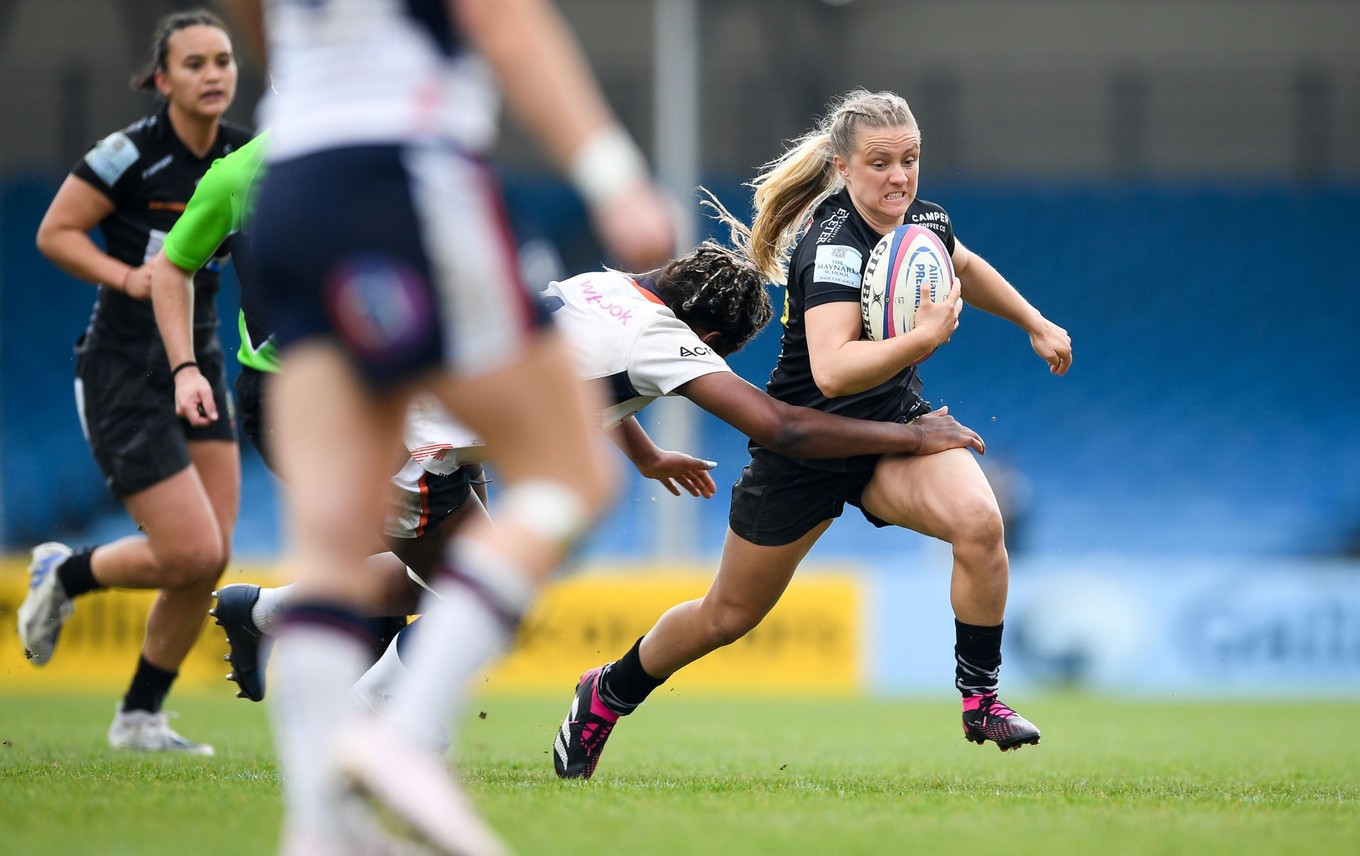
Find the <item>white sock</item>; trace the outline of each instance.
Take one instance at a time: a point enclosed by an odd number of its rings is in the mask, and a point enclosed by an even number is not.
[[[283,774],[285,805],[289,825],[312,831],[329,829],[335,825],[334,774],[331,746],[338,728],[357,714],[347,702],[350,687],[364,670],[372,651],[357,636],[326,625],[309,624],[285,626],[275,642],[273,657],[274,675],[269,695],[271,716]]]
[[[406,669],[399,656],[398,647],[399,632],[391,641],[382,655],[359,679],[353,686],[352,693],[361,710],[380,710],[385,708],[393,687],[406,673]]]
[[[503,652],[512,640],[517,620],[531,602],[536,588],[516,566],[478,542],[458,538],[450,547],[460,574],[471,578],[478,590],[462,579],[440,579],[422,603],[421,627],[404,656],[405,673],[391,689],[390,718],[396,728],[431,746],[443,737],[441,732],[466,697],[469,683],[489,661]]]
[[[294,585],[291,584],[275,588],[261,587],[258,598],[251,610],[251,619],[261,634],[271,636],[275,634],[278,617],[292,599],[293,595]]]

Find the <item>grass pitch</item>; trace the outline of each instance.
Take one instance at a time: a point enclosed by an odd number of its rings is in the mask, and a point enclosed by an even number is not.
[[[556,700],[478,699],[463,724],[458,759],[465,782],[485,814],[521,854],[792,854],[995,853],[1010,854],[1300,854],[1360,852],[1360,703],[1122,703],[1080,695],[1011,699],[1044,730],[1043,744],[1004,754],[962,741],[956,701],[718,701],[668,697],[665,692],[619,726],[592,782],[559,782],[552,774],[549,744],[569,701],[569,690]],[[27,854],[266,854],[274,852],[280,819],[279,785],[263,706],[232,699],[189,697],[172,700],[181,715],[173,724],[187,736],[216,744],[215,759],[170,758],[113,753],[103,741],[115,701],[105,698],[0,695],[0,851]]]

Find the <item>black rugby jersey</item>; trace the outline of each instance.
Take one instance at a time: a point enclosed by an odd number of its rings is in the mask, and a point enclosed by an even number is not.
[[[174,133],[166,105],[156,114],[148,116],[98,142],[71,171],[110,199],[116,208],[99,226],[108,255],[136,267],[152,259],[212,162],[248,142],[252,135],[247,129],[223,121],[211,149],[200,159]],[[84,341],[84,348],[110,348],[165,361],[151,301],[136,300],[111,287],[100,287]],[[230,239],[195,276],[194,324],[196,345],[210,341],[218,326],[215,302],[221,267],[230,253]]]
[[[873,229],[854,208],[847,190],[843,188],[818,204],[809,225],[791,255],[784,308],[781,353],[765,389],[773,397],[790,404],[809,407],[846,416],[879,421],[895,421],[916,398],[921,386],[915,366],[909,367],[873,389],[837,398],[826,398],[815,384],[810,366],[804,315],[807,309],[830,302],[859,302],[864,264],[882,235]],[[936,232],[951,255],[956,247],[949,215],[938,205],[917,198],[908,209],[904,222],[921,224]],[[801,461],[808,467],[840,471],[871,466],[877,455],[858,458]]]

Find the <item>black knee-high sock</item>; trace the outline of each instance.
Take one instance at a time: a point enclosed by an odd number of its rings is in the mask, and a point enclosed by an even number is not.
[[[599,679],[598,690],[601,700],[612,710],[621,715],[629,714],[638,707],[652,691],[665,682],[666,678],[658,679],[645,672],[640,660],[641,637],[623,657],[605,667]]]
[[[73,598],[88,592],[106,588],[96,580],[92,573],[91,558],[95,548],[86,547],[77,551],[63,561],[56,571],[58,581],[68,598]]]
[[[177,671],[167,671],[148,662],[144,656],[139,658],[138,666],[128,691],[123,700],[122,710],[127,711],[140,710],[155,713],[160,711],[164,700],[177,676]]]
[[[993,626],[981,626],[966,624],[955,619],[956,643],[955,649],[956,663],[956,686],[965,697],[995,693],[998,687],[1002,636],[1004,624]]]

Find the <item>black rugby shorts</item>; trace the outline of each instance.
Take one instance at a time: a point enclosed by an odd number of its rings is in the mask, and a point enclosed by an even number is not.
[[[120,499],[154,486],[190,466],[187,442],[211,440],[236,441],[234,404],[227,387],[223,356],[220,349],[197,357],[199,371],[210,381],[220,418],[209,426],[193,427],[175,414],[174,383],[163,355],[137,359],[111,349],[78,350],[76,373],[77,404],[89,446],[111,492]]]
[[[268,397],[267,390],[267,383],[270,373],[243,366],[235,382],[235,390],[242,433],[250,440],[269,469],[278,475],[272,460],[270,435],[266,426],[266,417]]]
[[[862,509],[861,494],[874,475],[878,456],[860,456],[850,460],[855,468],[844,471],[816,469],[784,456],[757,447],[752,450],[752,459],[733,488],[728,523],[733,532],[748,541],[761,546],[781,546],[796,541],[820,523],[841,516],[847,503],[859,509],[867,521],[879,528],[893,525]],[[929,402],[914,396],[905,401],[895,421],[905,424],[931,411]]]
[[[735,534],[759,546],[781,546],[796,541],[820,523],[841,516],[847,503],[858,507],[863,490],[873,476],[874,468],[843,472],[811,469],[793,460],[759,448],[753,452],[751,461],[733,487],[728,524]],[[890,525],[865,512],[866,519],[880,527]]]

